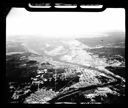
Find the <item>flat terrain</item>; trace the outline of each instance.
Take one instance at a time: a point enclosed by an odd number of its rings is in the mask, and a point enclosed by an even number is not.
[[[126,76],[125,67],[125,45],[124,38],[120,36],[121,34],[110,33],[108,37],[103,38],[85,39],[71,39],[67,40],[63,39],[53,40],[49,40],[41,38],[39,39],[33,38],[23,39],[21,40],[16,38],[12,39],[6,43],[6,71],[8,94],[8,103],[38,103],[42,104],[47,103],[62,103],[66,102],[70,103],[82,103],[87,104],[98,103],[102,104],[103,103],[122,103],[125,96],[125,74]],[[115,35],[118,37],[109,38],[113,35]]]

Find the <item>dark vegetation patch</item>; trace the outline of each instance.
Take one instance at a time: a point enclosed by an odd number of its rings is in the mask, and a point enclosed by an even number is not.
[[[91,100],[92,99],[85,98],[84,95],[80,94],[81,93],[77,93],[63,98],[58,99],[57,102],[71,102],[80,104],[82,102],[90,102]]]
[[[27,89],[26,87],[31,85],[31,78],[36,76],[37,75],[38,63],[35,61],[28,60],[25,54],[21,55],[22,54],[13,54],[15,55],[6,56],[6,82],[7,86],[6,84],[7,90],[7,98],[9,102],[21,102],[23,101],[23,97],[24,98],[30,94],[30,92],[29,92],[26,94],[24,94],[25,91],[32,88],[28,87]],[[22,91],[20,92],[19,93],[19,98],[14,101],[12,98],[13,93],[18,90],[18,91]],[[14,87],[10,89],[11,86]]]
[[[104,67],[115,74],[120,76],[126,78],[126,72],[125,67],[118,67],[106,66],[108,67]]]
[[[71,77],[65,78],[66,77],[61,74],[57,74],[56,77],[54,73],[54,77],[53,77],[52,73],[51,76],[47,78],[51,78],[51,79],[46,81],[45,83],[44,81],[44,85],[42,85],[50,89],[51,87],[54,91],[58,91],[64,87],[66,87],[70,86],[75,83],[79,82],[79,77],[77,76],[71,76],[73,75],[69,76]],[[49,74],[50,75],[49,73],[45,73],[48,75]],[[46,79],[46,76],[45,77]]]
[[[60,90],[62,87],[66,86],[69,86],[73,84],[74,83],[79,81],[79,77],[76,75],[72,75],[65,78],[66,77],[62,74],[65,72],[64,68],[53,69],[55,68],[49,63],[42,64],[40,65],[44,68],[40,68],[40,70],[43,69],[47,69],[47,73],[43,73],[43,77],[42,82],[44,78],[47,79],[42,85],[42,83],[36,84],[38,83],[33,83],[33,82],[32,78],[36,78],[37,74],[37,70],[39,69],[39,64],[37,61],[33,60],[29,60],[26,55],[20,54],[13,54],[15,55],[10,55],[6,57],[6,70],[7,88],[8,96],[7,98],[9,103],[23,103],[23,102],[27,96],[28,97],[31,93],[33,93],[39,89],[43,88],[48,89],[54,89],[52,90],[56,91]],[[20,97],[16,99],[12,98],[12,97],[16,91],[20,92],[16,95]],[[37,78],[37,79],[41,81],[41,77]],[[28,90],[30,91],[27,93],[24,92]],[[9,87],[13,86],[12,87],[12,88]],[[73,81],[72,79],[73,77]]]
[[[96,78],[97,78],[103,83],[101,84],[105,84],[111,79],[104,76],[96,76]]]
[[[23,60],[19,59],[23,56],[19,55],[10,55],[12,56],[7,56],[6,63],[6,76],[9,81],[16,81],[20,82],[24,81],[22,82],[28,81],[32,78],[30,77],[35,77],[37,73],[38,66],[36,65],[39,64],[35,61],[30,61],[26,58],[22,59]]]

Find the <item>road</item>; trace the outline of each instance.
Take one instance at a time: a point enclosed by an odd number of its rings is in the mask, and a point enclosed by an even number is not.
[[[98,87],[104,87],[112,85],[115,85],[120,83],[120,81],[114,81],[116,82],[111,82],[106,84],[102,84],[101,86],[101,84],[97,85],[93,85],[86,87],[76,89],[72,90],[69,91],[65,93],[61,93],[61,92],[55,97],[51,100],[47,102],[51,103],[54,103],[58,101],[59,100],[64,98],[75,94],[80,93],[83,91],[94,89],[96,89]]]
[[[116,75],[112,73],[113,74],[109,73],[108,73],[102,70],[96,69],[98,68],[85,66],[79,64],[73,63],[62,61],[61,62],[71,65],[69,64],[74,65],[75,65],[79,67],[85,68],[93,70],[98,71],[107,75],[114,78],[115,79],[117,79],[113,82],[112,82],[104,84],[93,85],[86,87],[76,89],[72,90],[69,91],[65,93],[63,92],[61,92],[55,97],[51,100],[50,99],[49,103],[54,103],[58,101],[59,100],[64,98],[78,93],[84,91],[92,89],[96,89],[98,87],[105,87],[111,85],[121,84],[123,82],[124,83],[121,78],[122,77],[117,77]]]

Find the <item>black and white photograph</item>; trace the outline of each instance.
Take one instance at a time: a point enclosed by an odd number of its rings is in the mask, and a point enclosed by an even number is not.
[[[24,8],[13,7],[11,9],[6,17],[6,75],[8,98],[7,102],[13,104],[21,103],[24,104],[114,104],[120,104],[124,103],[125,93],[125,83],[126,79],[125,62],[125,8],[107,8],[103,11],[99,12],[31,12]]]

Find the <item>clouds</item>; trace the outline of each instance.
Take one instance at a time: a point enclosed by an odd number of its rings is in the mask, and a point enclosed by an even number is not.
[[[94,12],[88,13],[90,12],[85,13],[85,12],[43,12],[36,12],[38,13],[33,12],[29,12],[23,8],[13,8],[10,12],[7,18],[7,36],[18,35],[37,35],[45,37],[59,37],[68,38],[74,36],[76,37],[81,36],[84,34],[91,33],[98,33],[96,34],[102,33],[108,31],[113,31],[117,30],[121,31],[125,31],[125,10],[123,9],[107,9],[103,12],[94,13]]]

